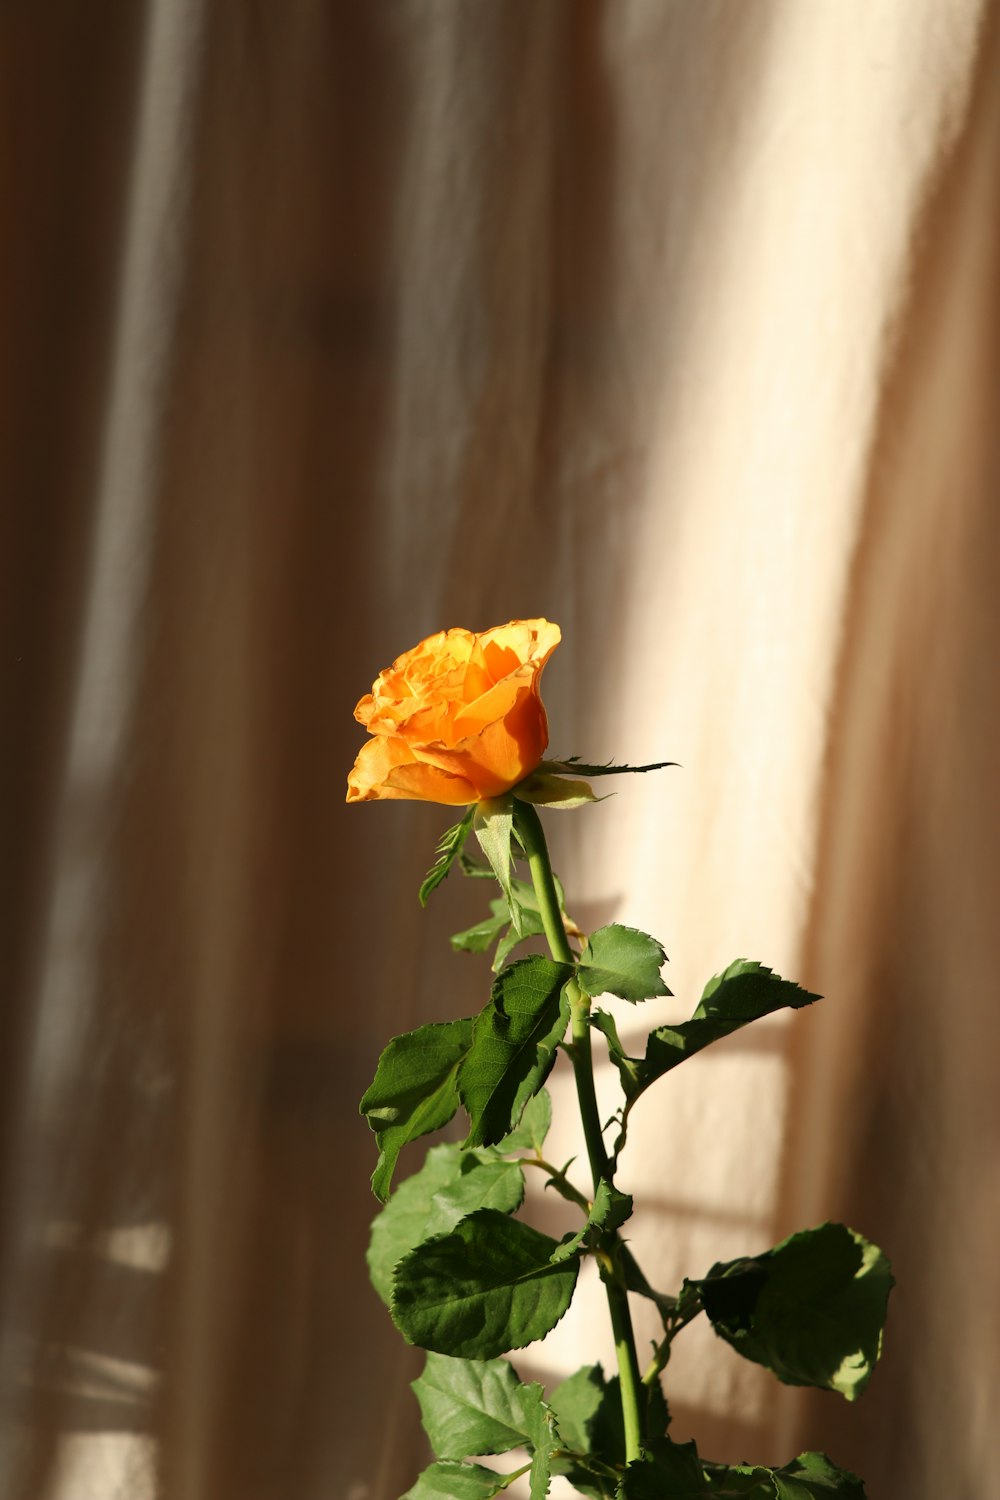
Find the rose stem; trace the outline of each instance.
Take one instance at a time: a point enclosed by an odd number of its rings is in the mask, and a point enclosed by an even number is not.
[[[640,1397],[641,1385],[630,1309],[614,1243],[598,1256],[605,1286],[616,1349],[624,1424],[627,1463],[639,1457],[642,1432]],[[604,1146],[594,1083],[589,1019],[590,1000],[573,977],[565,987],[570,1002],[572,1044],[570,1048],[581,1115],[595,1193],[601,1180],[614,1180]],[[548,945],[555,960],[577,967],[564,927],[545,838],[540,818],[533,805],[519,801],[517,825],[523,843]]]

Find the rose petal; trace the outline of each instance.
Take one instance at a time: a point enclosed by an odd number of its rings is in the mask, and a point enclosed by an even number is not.
[[[479,639],[489,660],[491,647],[513,652],[519,662],[536,661],[543,666],[562,639],[559,626],[543,618],[521,621],[512,621],[505,625],[494,627],[482,633]]]
[[[408,746],[403,741],[386,736],[379,736],[365,742],[359,752],[348,778],[347,802],[367,800],[399,799],[413,795],[389,786],[388,779],[392,772],[404,764],[412,763],[414,758]]]
[[[535,769],[548,743],[548,728],[544,708],[536,692],[530,686],[522,688],[506,715],[450,747],[442,743],[419,746],[420,759],[457,775],[464,776],[474,785],[479,799],[500,795]]]
[[[387,785],[391,788],[388,795],[449,805],[462,805],[480,801],[480,794],[465,776],[451,773],[431,764],[419,761],[397,766],[390,772]]]
[[[460,805],[502,794],[533,772],[548,745],[548,727],[538,688],[542,669],[561,638],[559,627],[541,618],[494,627],[478,636],[461,628],[436,633],[399,657],[373,684],[372,692],[360,700],[354,714],[373,737],[359,755],[348,781],[348,801],[405,798]]]
[[[519,693],[530,689],[537,671],[530,664],[519,667],[517,671],[508,675],[473,702],[463,705],[455,716],[453,743],[472,735],[505,716],[517,700]]]

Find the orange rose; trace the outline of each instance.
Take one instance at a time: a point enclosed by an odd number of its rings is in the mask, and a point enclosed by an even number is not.
[[[561,638],[559,627],[543,619],[511,622],[477,634],[458,628],[437,633],[398,658],[375,682],[371,693],[359,700],[354,716],[373,736],[362,748],[348,778],[347,800],[414,799],[456,805],[473,803],[501,795],[536,769],[548,744],[548,726],[538,687],[542,669]]]

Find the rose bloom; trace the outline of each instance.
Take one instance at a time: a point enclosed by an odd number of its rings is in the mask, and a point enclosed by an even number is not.
[[[535,770],[548,744],[548,725],[538,686],[543,667],[562,637],[558,626],[543,619],[510,622],[478,634],[459,628],[438,632],[398,658],[373,684],[372,692],[359,701],[354,715],[372,737],[362,748],[348,778],[347,800],[414,799],[459,806],[501,795]]]

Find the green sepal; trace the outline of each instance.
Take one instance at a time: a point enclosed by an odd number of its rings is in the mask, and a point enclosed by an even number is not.
[[[888,1295],[894,1282],[888,1260],[879,1248],[841,1224],[828,1223],[793,1235],[762,1255],[714,1265],[704,1280],[684,1284],[695,1291],[716,1332],[744,1357],[767,1367],[785,1383],[836,1391],[851,1402],[862,1393],[880,1356]]]
[[[511,842],[513,831],[513,801],[509,794],[498,798],[483,800],[475,808],[473,826],[478,841],[500,886],[509,911],[511,925],[520,936],[522,928],[521,908],[512,888],[512,863]]]
[[[864,1485],[858,1477],[848,1471],[840,1469],[821,1453],[806,1452],[789,1464],[775,1470],[760,1466],[741,1465],[730,1467],[712,1464],[705,1464],[710,1494],[720,1500],[787,1500],[865,1500]]]
[[[448,828],[442,836],[436,848],[436,859],[419,888],[418,897],[422,906],[426,906],[429,896],[447,876],[455,860],[460,854],[473,824],[476,809],[474,805],[470,805],[460,821]]]
[[[543,760],[537,768],[537,772],[544,774],[579,776],[607,776],[623,774],[639,774],[679,765],[674,762],[651,763],[642,765],[615,764],[611,762],[599,764],[585,763],[578,757],[573,756],[558,760]]]
[[[508,926],[506,931],[497,944],[491,967],[494,973],[499,973],[506,965],[512,953],[524,939],[540,935],[543,930],[540,919],[535,914],[522,910],[522,929],[520,933],[516,932],[512,926]]]
[[[408,1342],[436,1352],[465,1358],[491,1359],[542,1337],[562,1318],[573,1296],[578,1272],[578,1259],[552,1263],[557,1241],[522,1222],[486,1208],[460,1221],[450,1233],[424,1242],[403,1259],[395,1270],[391,1310],[395,1324]]]
[[[468,1152],[453,1144],[442,1144],[431,1148],[421,1169],[401,1184],[373,1222],[367,1255],[370,1278],[380,1298],[390,1304],[393,1271],[406,1254],[429,1237],[448,1232],[460,1219],[486,1206],[508,1214],[519,1208],[524,1196],[524,1175],[516,1161],[506,1161],[500,1155]]]
[[[490,901],[490,915],[481,919],[470,927],[452,935],[449,940],[453,951],[484,952],[499,938],[500,934],[510,921],[505,900],[499,899]]]
[[[618,924],[612,924],[594,931],[580,957],[577,979],[584,992],[593,999],[608,992],[632,1003],[671,994],[660,976],[660,969],[666,961],[666,954],[656,939],[636,929]]]
[[[497,1473],[480,1465],[451,1461],[435,1462],[421,1474],[412,1488],[403,1496],[401,1500],[492,1500],[506,1489],[510,1482],[510,1476]]]
[[[457,1111],[459,1098],[456,1080],[460,1064],[473,1043],[473,1018],[467,1018],[441,1023],[432,1023],[392,1039],[380,1056],[374,1080],[360,1101],[360,1111],[376,1135],[380,1154],[371,1184],[375,1196],[384,1203],[388,1197],[395,1166],[402,1146],[447,1124]]]
[[[543,934],[544,929],[539,910],[537,897],[532,884],[510,874],[509,894],[489,902],[490,914],[466,929],[453,935],[449,941],[455,951],[484,952],[496,941],[497,945],[492,965],[494,972],[500,971],[512,951],[525,939]],[[474,878],[495,878],[492,869],[463,857],[461,863],[464,873]],[[558,878],[554,877],[560,908],[565,915],[565,897]],[[515,929],[511,922],[511,903],[518,909],[519,928]]]
[[[569,1019],[569,1003],[563,988],[572,974],[571,966],[535,955],[518,961],[504,969],[494,983],[489,1002],[474,1022],[471,1044],[457,1072],[459,1096],[471,1119],[466,1146],[488,1145],[500,1141],[516,1126],[527,1103],[543,1085],[554,1063],[556,1051]]]
[[[519,800],[553,810],[568,810],[605,799],[597,796],[586,781],[537,770],[513,789],[513,795]]]
[[[449,938],[452,948],[457,951],[484,952],[496,941],[497,947],[492,967],[498,973],[515,947],[525,939],[542,934],[544,930],[531,888],[515,878],[511,883],[512,894],[520,909],[521,930],[517,933],[510,924],[509,908],[505,899],[499,898],[490,902],[490,916]]]
[[[412,1385],[421,1408],[422,1424],[437,1458],[456,1458],[503,1453],[517,1447],[527,1447],[532,1459],[530,1487],[531,1500],[543,1500],[548,1491],[552,1456],[558,1444],[553,1414],[543,1399],[542,1385],[522,1383],[507,1360],[467,1360],[429,1353],[423,1373]]]
[[[676,1444],[666,1438],[647,1441],[639,1459],[628,1465],[620,1483],[616,1500],[693,1500],[711,1493],[694,1443]]]
[[[740,959],[710,980],[690,1020],[676,1025],[659,1027],[648,1036],[645,1055],[642,1059],[626,1057],[614,1030],[603,1019],[595,1022],[608,1038],[610,1055],[618,1070],[627,1100],[632,1101],[655,1081],[687,1058],[752,1022],[784,1008],[803,1008],[821,997],[777,975],[760,963]]]

